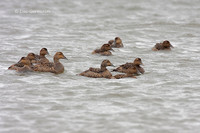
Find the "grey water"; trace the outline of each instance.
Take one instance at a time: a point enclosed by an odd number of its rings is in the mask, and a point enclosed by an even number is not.
[[[156,0],[109,0],[105,1],[99,0],[54,0],[50,1],[46,0],[1,0],[0,3],[0,133],[101,133],[105,132],[112,133],[200,133],[200,12],[200,0],[170,0],[166,1]],[[17,62],[22,56],[26,56],[29,52],[39,53],[39,50],[44,47],[48,48],[50,55],[46,57],[52,62],[53,55],[60,50],[70,60],[60,60],[65,68],[65,72],[61,74],[57,75],[50,73],[19,73],[6,69],[11,65]],[[129,78],[119,79],[95,79],[75,75],[91,67],[99,67],[102,60],[109,59],[116,67],[127,62],[132,62],[137,56],[141,58],[144,64],[145,74],[138,76],[137,79]],[[107,56],[92,55],[90,52],[118,36],[121,38],[125,48],[115,49],[112,56]],[[171,51],[150,51],[154,44],[168,39],[174,47]],[[110,71],[114,67],[108,67]]]

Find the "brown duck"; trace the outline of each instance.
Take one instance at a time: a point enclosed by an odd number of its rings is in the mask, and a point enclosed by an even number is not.
[[[49,55],[49,53],[47,49],[48,48],[42,48],[40,51],[40,55],[35,55],[36,57],[36,62],[33,63],[41,63],[42,64],[49,63],[49,61],[45,56],[45,55]]]
[[[24,57],[20,59],[20,61],[19,61],[15,64],[12,65],[7,69],[12,70],[16,70],[20,68],[18,67],[23,67],[24,65],[25,64],[21,63],[20,62]],[[31,63],[34,63],[36,60],[35,61],[36,58],[34,53],[30,53],[27,55],[27,59],[29,59]],[[31,64],[31,65],[32,65],[32,64]]]
[[[93,78],[111,78],[112,76],[112,75],[109,70],[108,71],[106,67],[109,66],[113,66],[113,64],[108,60],[103,60],[101,64],[101,68],[89,68],[89,70],[87,70],[79,74],[79,75]]]
[[[165,42],[160,43],[156,43],[156,44],[152,49],[153,51],[164,50],[171,50],[171,48],[174,48],[168,40],[163,41]]]
[[[145,71],[144,70],[140,65],[143,65],[141,58],[136,58],[133,63],[128,63],[121,65],[117,68],[112,71],[115,71],[125,73],[127,73],[128,68],[133,67],[134,66],[137,70],[138,71],[134,74],[141,74],[139,73],[144,74]]]
[[[19,62],[13,65],[8,68],[10,70],[16,70],[18,72],[22,72],[33,71],[32,68],[32,64],[28,58],[26,57],[22,57]]]
[[[133,66],[129,67],[126,71],[126,74],[118,74],[112,77],[112,78],[117,79],[130,77],[131,78],[136,78],[136,76],[134,76],[137,72],[137,70],[135,66]]]
[[[110,47],[117,48],[124,47],[122,41],[120,37],[116,37],[115,40],[112,40],[108,41],[108,44],[112,46]]]
[[[105,45],[101,45],[103,46],[99,49],[94,50],[92,53],[93,54],[98,54],[106,56],[112,55],[112,52],[111,54],[110,50],[113,51],[114,51],[109,44],[103,44]]]
[[[57,74],[63,73],[64,71],[64,66],[60,63],[59,59],[67,59],[62,52],[57,52],[54,56],[54,63],[51,62],[43,64],[39,64],[34,66],[34,71],[45,72],[51,72]]]

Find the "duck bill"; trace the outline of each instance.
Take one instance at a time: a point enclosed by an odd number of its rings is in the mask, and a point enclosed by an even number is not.
[[[115,67],[111,62],[111,65],[109,65]]]
[[[61,59],[64,59],[68,60],[65,56]]]
[[[140,65],[144,66],[143,62],[142,61]]]
[[[171,45],[170,43],[170,47],[175,48]]]

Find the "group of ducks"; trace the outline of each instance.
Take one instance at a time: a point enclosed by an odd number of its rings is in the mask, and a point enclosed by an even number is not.
[[[59,74],[64,72],[64,66],[60,63],[59,59],[67,59],[62,52],[57,52],[54,56],[53,58],[54,62],[49,62],[49,60],[44,56],[49,54],[48,50],[46,48],[42,48],[39,55],[33,53],[29,53],[26,57],[22,57],[16,64],[11,65],[8,69],[11,70],[16,70],[18,72],[31,72],[35,71],[42,72],[50,72],[54,73]]]
[[[37,55],[33,53],[29,53],[26,57],[22,57],[18,63],[11,65],[8,69],[12,70],[16,70],[18,72],[25,72],[29,71],[34,72],[32,71],[45,72],[51,72],[57,74],[63,73],[64,71],[64,66],[60,63],[59,59],[67,59],[62,52],[57,52],[54,56],[53,58],[54,62],[49,62],[49,60],[44,56],[49,54],[47,49],[46,48],[42,48],[39,55]],[[134,78],[136,78],[137,75],[144,74],[144,69],[139,65],[143,65],[141,58],[136,58],[132,63],[128,63],[120,65],[120,66],[115,69],[111,71],[124,73],[126,74],[118,74],[114,76],[111,73],[106,67],[109,66],[115,66],[108,60],[103,60],[100,68],[93,68],[91,67],[87,70],[77,75],[79,75],[94,78],[100,78],[117,79],[129,77]],[[102,45],[100,49],[97,49],[92,52],[92,54],[98,54],[106,56],[112,55],[111,51],[114,51],[113,48],[119,48],[124,47],[122,41],[119,37],[117,37],[113,40],[108,41],[108,43]],[[157,43],[152,49],[153,51],[164,50],[171,50],[171,46],[173,49],[173,47],[170,42],[166,40],[167,41],[165,41],[161,43]]]

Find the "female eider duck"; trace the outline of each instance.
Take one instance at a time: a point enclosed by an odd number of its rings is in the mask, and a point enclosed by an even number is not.
[[[103,60],[101,64],[101,68],[89,68],[89,70],[87,70],[79,74],[79,75],[93,78],[111,78],[112,76],[112,75],[109,70],[108,71],[106,67],[109,66],[115,66],[108,60]]]
[[[136,58],[133,63],[128,63],[121,65],[117,68],[112,71],[115,71],[125,73],[127,73],[128,68],[133,67],[134,66],[137,70],[138,71],[134,74],[141,74],[139,73],[144,74],[145,71],[144,70],[140,65],[143,65],[141,58]]]
[[[121,37],[116,37],[115,40],[112,40],[108,41],[108,44],[112,46],[110,47],[117,48],[124,47],[121,39],[119,38]]]
[[[47,49],[48,48],[42,48],[40,51],[40,55],[35,55],[36,57],[36,61],[37,59],[36,63],[41,63],[42,64],[49,63],[49,61],[45,56],[45,55],[49,55],[49,53]]]
[[[156,43],[156,44],[152,49],[153,51],[164,50],[171,50],[171,48],[174,48],[168,40],[163,41],[165,42],[160,43]]]
[[[22,57],[19,62],[13,65],[8,68],[10,70],[16,70],[18,72],[22,72],[33,71],[32,68],[32,64],[28,58],[26,57]]]
[[[99,49],[94,50],[92,53],[93,54],[98,54],[106,56],[112,55],[112,52],[111,54],[110,50],[113,51],[114,51],[109,44],[103,44],[105,45],[101,45],[103,46]]]
[[[32,72],[33,71],[32,66],[33,68],[31,61],[30,62],[29,58],[25,57],[22,57],[20,61],[18,62],[24,65],[22,66],[24,67],[19,67],[17,70],[17,72]]]
[[[133,66],[129,67],[126,71],[126,74],[118,74],[112,77],[114,79],[118,79],[130,77],[128,78],[136,78],[135,74],[137,73],[137,70],[135,66]]]
[[[20,61],[19,61],[15,64],[12,65],[7,69],[12,70],[16,70],[20,67],[21,67],[25,66],[21,63],[20,62],[22,58],[21,57]],[[31,63],[32,66],[32,63],[36,63],[35,62],[36,57],[34,53],[30,53],[27,55],[27,59],[29,59]],[[24,58],[24,57],[23,56],[23,58]]]
[[[64,71],[64,66],[60,63],[59,59],[67,59],[62,52],[57,52],[54,56],[54,63],[51,62],[43,64],[39,64],[34,66],[34,71],[45,72],[51,72],[57,74],[63,73]]]

